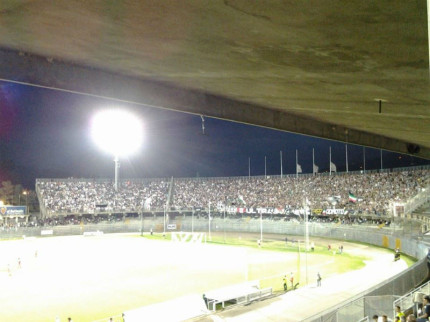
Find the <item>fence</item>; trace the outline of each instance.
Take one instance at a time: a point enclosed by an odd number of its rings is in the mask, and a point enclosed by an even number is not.
[[[408,201],[405,205],[404,207],[404,211],[405,215],[409,215],[410,214],[422,205],[424,204],[430,200],[430,185],[429,185],[419,193]]]
[[[423,285],[399,298],[393,302],[393,307],[397,306],[397,305],[401,307],[403,310],[409,308],[413,307],[415,302],[414,301],[414,296],[417,292],[418,293],[430,294],[430,283],[427,283]]]
[[[173,218],[167,218],[165,226],[163,216],[154,216],[152,217],[145,217],[143,221],[139,219],[126,219],[120,222],[110,223],[86,224],[62,226],[40,227],[19,227],[8,229],[0,229],[0,238],[19,238],[23,236],[41,236],[41,230],[47,229],[53,229],[55,235],[79,235],[86,231],[94,231],[99,230],[105,233],[138,232],[142,230],[148,233],[151,229],[155,232],[168,231],[171,226],[175,231],[192,232],[206,232],[209,236],[209,232],[214,233],[227,232],[262,233],[264,239],[265,234],[304,236],[305,228],[303,222],[274,220],[266,218],[262,220],[246,217],[237,219],[227,218],[217,218],[211,219],[186,216],[177,216]],[[308,223],[309,235],[334,239],[356,241],[386,247],[392,249],[396,248],[396,244],[401,243],[401,251],[419,259],[426,255],[422,252],[425,247],[415,240],[408,237],[412,235],[417,235],[421,233],[419,224],[412,220],[393,224],[389,227],[379,227],[375,225],[355,224],[344,224],[312,222]]]
[[[373,316],[374,314],[392,316],[394,316],[393,303],[402,295],[417,287],[427,276],[428,271],[425,259],[421,259],[418,263],[390,279],[381,283],[378,285],[328,310],[320,313],[316,316],[307,318],[304,322],[324,322],[351,321],[358,321],[365,316]]]
[[[82,235],[86,232],[102,231],[104,233],[119,233],[136,232],[140,231],[140,222],[136,221],[132,221],[129,223],[121,223],[101,224],[79,225],[35,227],[26,227],[7,229],[0,229],[0,239],[13,239],[25,237],[38,237],[42,236],[42,231],[52,230],[52,236]]]

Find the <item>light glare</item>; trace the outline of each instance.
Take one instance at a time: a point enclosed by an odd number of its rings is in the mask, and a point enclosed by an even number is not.
[[[141,144],[143,135],[141,122],[137,117],[125,111],[117,109],[104,111],[95,115],[92,121],[92,130],[91,130],[93,139],[98,146],[105,151],[119,157],[120,156],[126,156],[138,150]]]

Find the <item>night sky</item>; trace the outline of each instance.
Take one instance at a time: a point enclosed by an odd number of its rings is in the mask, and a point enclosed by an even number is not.
[[[13,184],[22,184],[25,188],[34,189],[35,178],[61,178],[74,177],[97,178],[114,178],[113,157],[96,147],[90,135],[90,120],[98,110],[110,107],[121,107],[131,111],[143,119],[144,133],[144,142],[140,151],[126,159],[121,160],[120,177],[127,178],[180,177],[247,176],[249,157],[251,161],[251,175],[265,175],[265,156],[267,161],[267,175],[280,175],[280,150],[283,155],[283,174],[295,173],[296,148],[299,154],[299,162],[304,173],[312,173],[312,148],[315,148],[315,162],[323,172],[329,168],[329,147],[332,146],[332,161],[336,164],[338,171],[345,171],[345,143],[325,140],[205,117],[205,134],[202,133],[202,122],[199,116],[117,102],[109,100],[10,83],[0,82],[0,181],[11,180]],[[430,163],[429,161],[390,152],[383,150],[383,167],[398,167]],[[349,171],[360,170],[363,165],[363,147],[348,145]],[[366,169],[380,168],[380,150],[366,148]]]

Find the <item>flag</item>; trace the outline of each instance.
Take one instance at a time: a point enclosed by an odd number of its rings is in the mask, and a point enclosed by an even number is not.
[[[330,162],[330,171],[337,172],[337,168],[335,164],[332,162]]]
[[[314,175],[316,173],[318,173],[319,167],[315,164],[313,164],[313,171]]]
[[[298,151],[296,148],[296,178],[298,175],[298,173],[302,173],[302,169],[300,165],[298,163]]]
[[[246,205],[246,202],[244,200],[242,195],[239,195],[238,198],[240,202],[241,203],[245,205]]]
[[[351,202],[356,203],[357,201],[357,197],[353,194],[350,192],[349,193],[349,202]]]
[[[152,201],[152,197],[148,197],[148,199],[147,197],[144,203],[144,210],[148,211],[149,209],[150,211]]]

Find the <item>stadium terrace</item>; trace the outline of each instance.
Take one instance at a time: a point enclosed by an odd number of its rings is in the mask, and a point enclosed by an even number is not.
[[[313,215],[347,215],[388,217],[401,210],[402,205],[430,185],[430,169],[425,167],[418,169],[399,169],[391,171],[373,172],[338,173],[334,175],[313,175],[257,177],[209,178],[133,179],[122,180],[119,191],[114,191],[112,180],[90,179],[36,179],[36,186],[42,217],[91,214],[96,216],[103,214],[149,213],[168,211],[177,212],[201,212],[206,213],[210,211],[214,214],[226,212],[230,215],[257,214],[284,216],[300,216],[306,211]],[[351,192],[357,197],[358,201],[351,202],[350,197]]]

